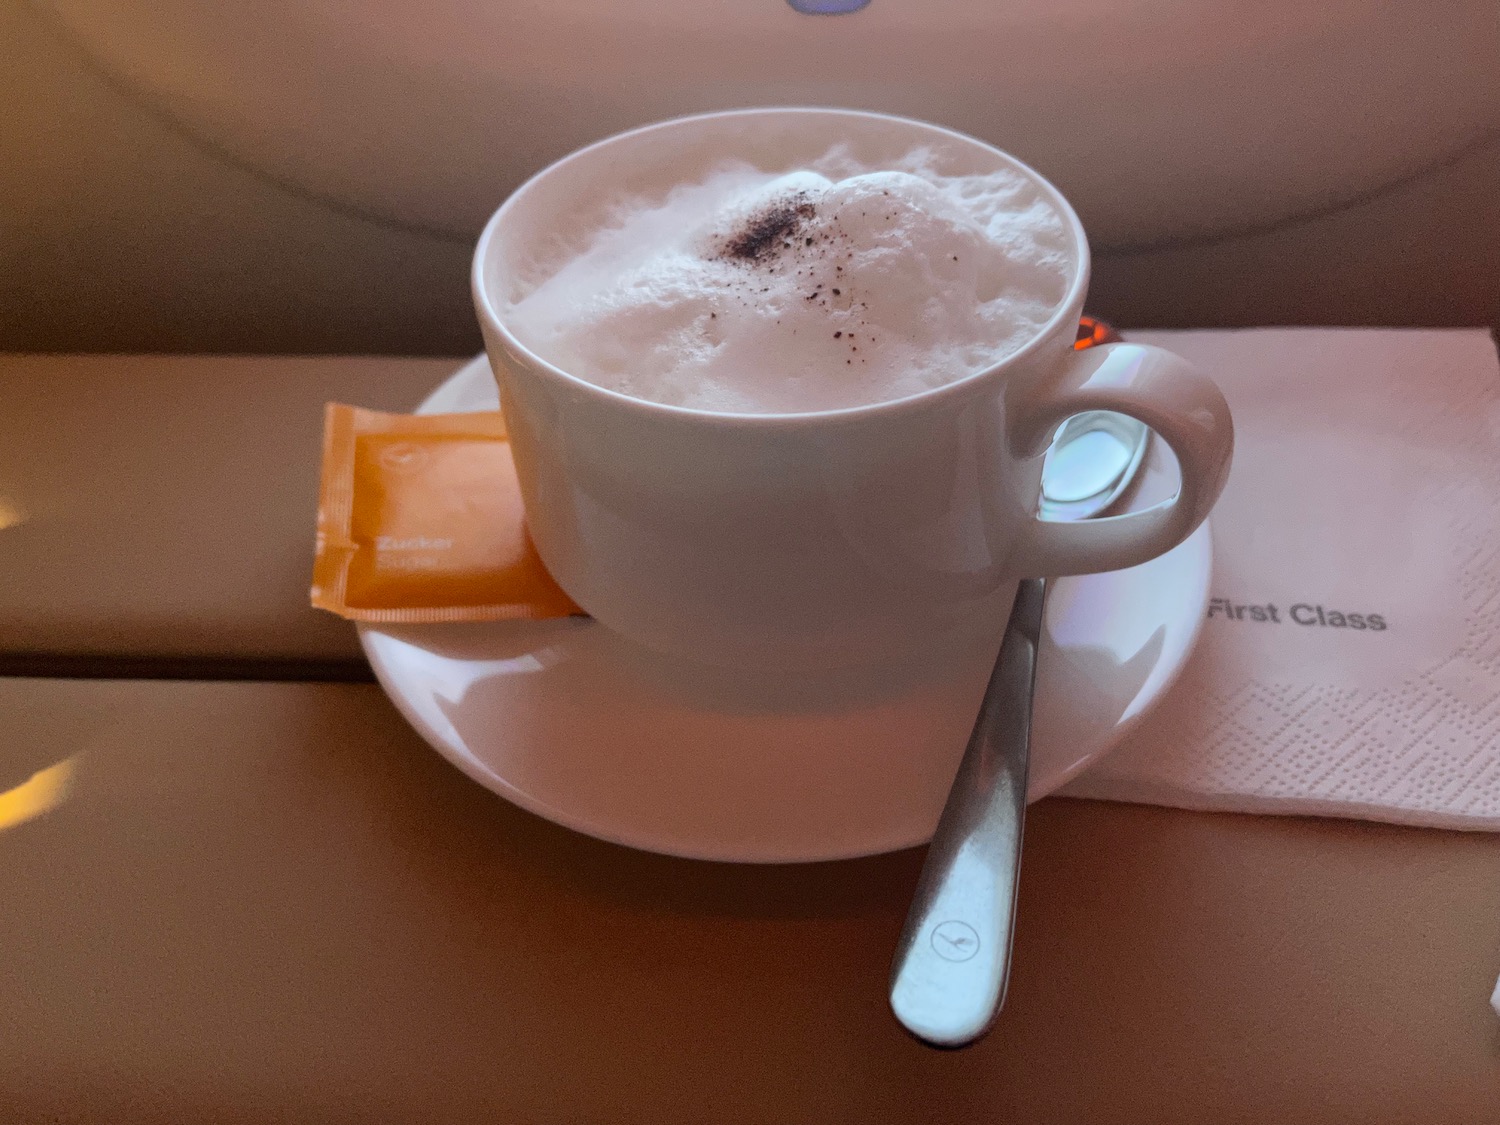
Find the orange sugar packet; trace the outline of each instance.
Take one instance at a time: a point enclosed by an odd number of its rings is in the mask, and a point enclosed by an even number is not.
[[[498,412],[416,416],[385,413],[331,403],[326,407],[316,551],[311,592],[311,605],[357,621],[392,623],[454,622],[565,616],[582,612],[547,572],[526,531],[520,491],[503,418]]]

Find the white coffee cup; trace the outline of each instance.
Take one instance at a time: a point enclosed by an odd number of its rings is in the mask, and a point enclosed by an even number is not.
[[[1086,236],[1073,209],[1055,188],[1018,160],[978,140],[923,122],[852,110],[776,108],[709,114],[664,122],[600,141],[547,168],[517,190],[493,216],[478,242],[472,275],[476,307],[511,438],[531,534],[542,559],[565,590],[600,623],[650,648],[713,664],[821,667],[886,662],[933,649],[978,626],[999,630],[1021,577],[1088,573],[1137,565],[1174,547],[1204,521],[1226,480],[1234,440],[1229,410],[1213,381],[1167,350],[1127,343],[1073,350],[1090,271]],[[949,172],[981,174],[1008,167],[1034,181],[1068,226],[1076,256],[1071,287],[1049,322],[1019,350],[984,370],[903,399],[815,413],[728,414],[648,402],[588,383],[531,352],[507,327],[502,315],[529,261],[600,207],[601,184],[625,193],[660,184],[676,168],[688,180],[724,158],[738,157],[775,170],[811,162],[839,142],[868,168],[895,162],[919,144],[933,148]],[[1043,453],[1059,424],[1075,413],[1099,408],[1130,414],[1152,427],[1175,451],[1183,478],[1178,496],[1144,511],[1072,524],[1041,521],[1036,513]]]

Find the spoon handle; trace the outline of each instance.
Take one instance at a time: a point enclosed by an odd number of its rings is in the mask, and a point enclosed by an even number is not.
[[[913,1035],[936,1047],[962,1047],[984,1034],[1003,1002],[1008,978],[1025,809],[1033,693],[1045,593],[1044,579],[1022,580],[976,722],[926,858],[893,964],[890,1001],[894,1014]]]

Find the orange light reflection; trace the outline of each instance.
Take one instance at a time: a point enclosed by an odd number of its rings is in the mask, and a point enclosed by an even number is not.
[[[37,773],[24,783],[0,794],[0,831],[19,825],[42,815],[62,803],[68,796],[76,766],[74,758],[68,758]]]

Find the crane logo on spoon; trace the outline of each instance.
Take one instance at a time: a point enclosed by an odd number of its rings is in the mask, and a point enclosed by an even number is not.
[[[956,920],[947,920],[939,924],[932,933],[931,944],[935,952],[947,961],[960,962],[969,960],[977,954],[980,944],[977,932],[966,923]]]

